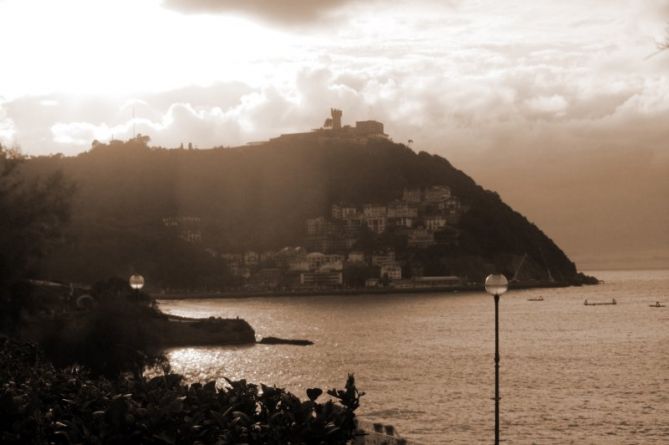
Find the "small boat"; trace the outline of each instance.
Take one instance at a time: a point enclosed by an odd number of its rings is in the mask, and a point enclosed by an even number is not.
[[[528,298],[528,301],[544,301],[544,300],[543,296],[538,296],[540,297]]]
[[[584,302],[584,305],[589,306],[608,305],[615,305],[618,303],[617,302],[614,297],[611,302],[588,302],[587,298]]]
[[[654,304],[649,305],[649,307],[655,307],[659,308],[666,307],[664,304],[660,304],[660,302],[658,301]]]

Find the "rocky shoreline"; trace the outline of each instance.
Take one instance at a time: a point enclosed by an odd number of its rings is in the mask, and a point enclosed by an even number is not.
[[[159,319],[151,321],[157,331],[162,333],[162,340],[165,347],[208,346],[243,345],[251,345],[256,343],[255,332],[249,323],[242,319],[225,319],[212,317],[203,319],[193,319],[168,315],[165,319]]]
[[[166,319],[154,323],[154,328],[159,329],[163,334],[162,340],[166,348],[197,346],[238,346],[259,344],[266,345],[281,345],[304,346],[314,345],[312,341],[305,339],[289,339],[271,336],[264,337],[256,341],[255,331],[247,321],[238,318],[232,319],[217,318],[213,317],[201,319],[190,318],[168,315]]]

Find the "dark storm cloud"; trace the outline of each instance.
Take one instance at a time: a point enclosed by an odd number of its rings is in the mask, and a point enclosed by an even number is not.
[[[358,3],[359,0],[230,0],[164,0],[164,6],[171,9],[186,13],[234,13],[253,16],[266,21],[287,25],[296,24],[307,24],[320,21],[336,10],[353,3]]]

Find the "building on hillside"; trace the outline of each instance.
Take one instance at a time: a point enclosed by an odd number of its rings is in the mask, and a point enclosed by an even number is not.
[[[363,208],[363,213],[364,221],[367,227],[372,231],[378,234],[385,232],[387,224],[387,207],[382,205],[366,204]]]
[[[443,229],[447,224],[447,218],[442,215],[431,215],[424,218],[426,228],[430,231],[434,232]]]
[[[409,247],[422,248],[426,248],[431,246],[435,244],[434,233],[427,230],[423,228],[417,228],[409,231],[407,243]]]
[[[363,208],[363,215],[365,218],[386,217],[387,215],[387,207],[383,205],[365,204]]]
[[[319,267],[318,271],[321,272],[343,271],[343,261],[332,261],[324,264]]]
[[[327,262],[327,257],[324,253],[318,252],[311,252],[306,255],[306,259],[309,265],[309,270],[313,271],[318,270],[321,266]]]
[[[389,227],[392,227],[404,229],[410,229],[416,225],[416,218],[408,217],[398,217],[394,218],[388,218],[387,223]]]
[[[345,255],[341,254],[327,254],[326,257],[326,263],[343,263],[345,260]]]
[[[391,250],[381,254],[376,254],[372,255],[371,260],[371,264],[374,266],[382,266],[388,264],[394,264],[396,260],[395,252]]]
[[[277,141],[292,141],[299,140],[313,142],[323,145],[342,140],[350,143],[354,143],[362,145],[366,144],[369,139],[388,138],[388,135],[384,133],[384,127],[383,123],[373,120],[357,121],[355,127],[348,125],[342,125],[342,118],[343,112],[338,109],[331,108],[330,113],[330,117],[326,118],[322,127],[309,132],[283,134],[276,138],[270,139],[270,143]]]
[[[288,270],[292,272],[296,272],[309,271],[310,267],[309,261],[307,259],[305,254],[304,256],[291,258],[288,262]]]
[[[408,203],[419,204],[422,200],[422,193],[420,188],[405,188],[403,191],[402,200]]]
[[[300,284],[305,287],[337,287],[343,285],[343,273],[340,271],[331,272],[331,271],[304,272],[300,273]]]
[[[358,211],[356,207],[347,205],[337,204],[331,205],[331,217],[336,220],[347,220],[358,219]]]
[[[418,210],[417,207],[410,205],[408,202],[396,200],[388,204],[387,209],[387,218],[397,218],[402,217],[417,218],[418,214]]]
[[[357,121],[355,127],[356,133],[360,135],[366,135],[387,136],[384,132],[384,126],[381,122],[373,120],[368,120],[366,121]]]
[[[346,262],[350,263],[366,263],[366,257],[364,252],[358,251],[352,251],[348,253]]]
[[[356,207],[348,206],[346,207],[342,207],[342,219],[347,220],[359,220],[359,215],[358,210]]]
[[[387,218],[384,216],[380,217],[366,217],[365,220],[366,225],[371,231],[375,233],[380,234],[386,231],[387,223]]]
[[[351,238],[356,238],[361,234],[362,223],[360,219],[357,218],[353,219],[346,219],[342,222],[341,229],[344,236]]]
[[[418,209],[413,205],[404,201],[393,201],[388,205],[387,212],[387,222],[390,227],[410,228],[415,226],[418,215]]]
[[[244,264],[247,266],[254,266],[258,265],[259,261],[259,254],[253,251],[248,251],[244,253]]]
[[[387,278],[394,281],[402,279],[402,268],[399,264],[395,263],[388,263],[381,266],[380,271],[380,278]]]
[[[182,229],[179,234],[179,238],[189,243],[198,243],[202,241],[202,234],[200,230]]]

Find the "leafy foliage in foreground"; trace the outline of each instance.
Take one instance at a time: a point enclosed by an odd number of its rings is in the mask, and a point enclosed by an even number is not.
[[[315,387],[307,391],[308,400],[303,401],[282,389],[229,380],[226,388],[217,388],[215,383],[184,385],[180,375],[170,374],[150,379],[121,379],[113,381],[102,378],[93,379],[84,371],[64,371],[55,369],[33,345],[0,338],[0,422],[0,444],[46,443],[63,444],[80,443],[101,444],[346,444],[354,435],[356,430],[354,421],[361,394],[356,389],[353,376],[349,376],[344,390],[331,390],[327,393],[336,401],[316,402],[323,391]]]

